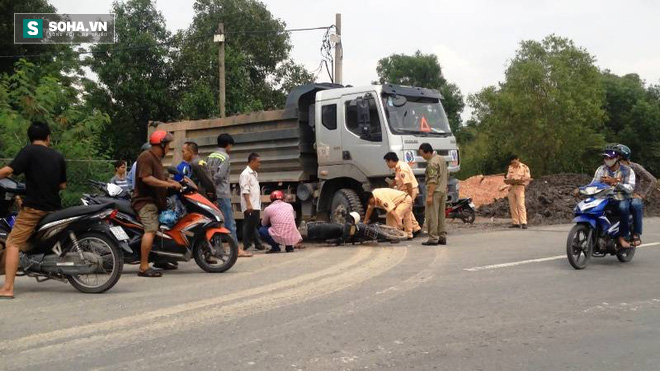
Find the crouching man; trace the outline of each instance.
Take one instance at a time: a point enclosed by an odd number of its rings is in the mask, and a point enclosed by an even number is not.
[[[375,208],[379,208],[387,211],[386,224],[391,227],[404,230],[410,240],[413,238],[413,231],[412,210],[413,202],[411,196],[406,192],[394,189],[386,188],[378,188],[367,194],[368,198],[368,207],[365,216],[365,224],[368,224]]]
[[[270,196],[271,204],[264,209],[261,222],[262,226],[259,230],[260,237],[271,246],[271,249],[265,253],[277,253],[281,252],[280,245],[284,245],[287,252],[294,252],[294,246],[303,240],[296,226],[295,217],[295,212],[292,206],[284,201],[284,192],[277,190],[272,192]]]

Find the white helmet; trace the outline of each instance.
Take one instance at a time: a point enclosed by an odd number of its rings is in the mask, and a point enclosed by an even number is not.
[[[354,222],[354,224],[358,224],[359,223],[361,219],[359,213],[355,212],[350,212],[349,216],[350,215],[353,218]]]
[[[108,183],[107,186],[107,190],[110,197],[115,197],[119,195],[123,192],[123,189],[119,186],[113,183]]]

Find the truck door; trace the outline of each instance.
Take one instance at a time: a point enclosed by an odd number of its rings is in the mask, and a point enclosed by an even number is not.
[[[319,166],[337,165],[342,163],[342,156],[341,129],[338,123],[340,122],[339,117],[338,100],[333,101],[321,101],[316,103],[316,111],[315,113],[317,150],[318,162]]]
[[[382,111],[378,96],[374,93],[346,95],[342,97],[341,106],[341,117],[343,122],[342,135],[342,157],[344,161],[353,163],[368,177],[385,175],[389,174],[387,167],[382,159],[388,147],[387,142],[387,132],[382,124],[384,120],[381,113]]]

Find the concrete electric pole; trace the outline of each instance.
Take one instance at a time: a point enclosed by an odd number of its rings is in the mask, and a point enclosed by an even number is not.
[[[218,27],[218,33],[214,35],[214,42],[219,43],[219,52],[218,56],[219,60],[219,103],[220,117],[223,118],[225,117],[225,98],[226,100],[225,91],[225,39],[224,24],[220,23]]]
[[[341,37],[341,14],[337,12],[335,24],[336,28],[336,34],[334,40],[335,45],[334,76],[334,83],[338,84],[342,84],[343,80],[343,51]]]

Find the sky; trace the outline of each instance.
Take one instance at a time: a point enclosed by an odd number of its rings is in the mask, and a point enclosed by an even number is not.
[[[378,60],[395,53],[412,54],[417,50],[437,54],[445,79],[458,85],[464,95],[475,93],[487,86],[496,84],[504,79],[504,72],[522,40],[540,40],[551,34],[569,38],[596,58],[597,66],[619,75],[636,72],[649,84],[660,84],[660,2],[655,0],[601,1],[573,0],[457,0],[453,1],[437,0],[324,0],[263,0],[273,16],[284,21],[289,29],[334,25],[336,13],[342,13],[342,43],[344,52],[343,83],[356,86],[369,84],[377,79],[376,68]],[[316,70],[321,59],[320,48],[324,30],[291,33],[292,52],[291,57],[311,71]],[[192,0],[157,0],[157,7],[163,14],[170,30],[174,31],[188,27],[193,17]],[[62,13],[108,13],[111,9],[112,0],[49,0]],[[318,81],[329,81],[327,74],[319,75]]]

